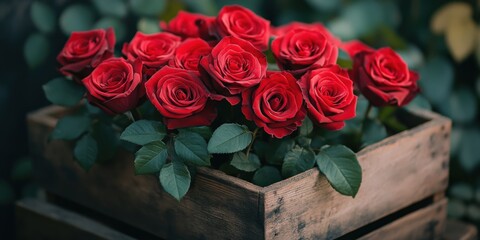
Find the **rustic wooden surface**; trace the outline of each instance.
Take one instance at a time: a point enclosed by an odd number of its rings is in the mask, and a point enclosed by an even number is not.
[[[40,200],[32,199],[25,199],[16,202],[16,217],[17,239],[23,239],[28,240],[33,239],[44,240],[63,240],[67,239],[72,240],[82,240],[86,239],[93,240],[101,239],[110,240],[133,240],[133,238],[110,228],[96,221],[76,213],[48,203]]]
[[[265,234],[267,239],[319,239],[323,238],[333,239],[373,221],[394,212],[411,204],[445,190],[448,183],[448,172],[451,122],[447,119],[433,115],[435,119],[413,129],[399,133],[380,142],[367,147],[357,154],[363,170],[363,181],[357,195],[354,199],[339,194],[330,187],[326,179],[322,177],[317,169],[310,170],[278,183],[269,186],[264,189],[265,213]]]
[[[95,165],[87,174],[73,161],[70,144],[60,141],[46,142],[47,135],[56,123],[56,116],[64,110],[57,107],[48,107],[30,115],[28,119],[32,152],[35,156],[34,171],[38,180],[47,190],[100,212],[167,239],[191,238],[234,239],[333,239],[388,215],[413,203],[445,190],[448,180],[449,135],[451,124],[449,120],[432,113],[419,113],[422,117],[433,120],[372,145],[357,153],[363,170],[363,183],[356,198],[345,197],[333,190],[316,168],[265,188],[259,187],[216,170],[200,168],[191,189],[185,198],[179,203],[162,191],[155,176],[134,176],[133,157],[120,152],[115,161],[102,165]]]
[[[478,235],[477,229],[474,225],[454,220],[448,220],[446,226],[444,239],[447,240],[475,240],[478,238],[477,233]]]
[[[447,200],[444,199],[429,206],[409,214],[395,221],[360,238],[362,240],[373,239],[441,239],[445,228],[446,216]]]

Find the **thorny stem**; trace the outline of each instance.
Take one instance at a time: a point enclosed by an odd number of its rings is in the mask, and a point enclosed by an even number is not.
[[[249,158],[249,154],[253,145],[254,142],[257,134],[260,128],[257,127],[253,132],[252,141],[249,145],[247,149],[246,154],[247,159]]]

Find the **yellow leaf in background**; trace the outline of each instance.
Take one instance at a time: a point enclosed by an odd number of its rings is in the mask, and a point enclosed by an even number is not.
[[[454,2],[448,4],[444,6],[438,10],[436,12],[432,18],[430,27],[433,33],[439,34],[444,33],[447,29],[448,25],[452,22],[456,22],[457,20],[472,19],[472,9],[470,5],[466,3],[460,2]]]
[[[466,18],[468,19],[454,21],[450,22],[447,27],[446,32],[446,41],[448,48],[454,59],[458,62],[462,61],[471,54],[474,50],[477,37],[477,29],[475,23],[471,18]]]

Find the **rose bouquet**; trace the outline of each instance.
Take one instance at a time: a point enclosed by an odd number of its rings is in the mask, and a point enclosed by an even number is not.
[[[181,11],[171,22],[160,22],[163,32],[152,34],[137,33],[130,42],[123,45],[120,58],[114,55],[115,37],[112,29],[73,32],[57,58],[61,66],[59,71],[67,77],[55,79],[43,86],[48,99],[55,104],[76,108],[70,115],[61,118],[51,135],[51,139],[74,140],[74,155],[79,164],[87,170],[97,162],[102,163],[112,158],[119,146],[135,153],[135,174],[156,174],[164,190],[179,200],[187,193],[197,166],[209,166],[260,185],[265,186],[305,171],[316,165],[337,191],[344,195],[355,196],[360,187],[362,172],[354,152],[365,145],[405,128],[395,117],[396,108],[408,104],[418,91],[417,74],[409,70],[405,62],[390,48],[372,49],[357,41],[343,42],[334,36],[321,24],[293,23],[273,28],[268,21],[241,6],[225,6],[215,18]],[[364,116],[355,118],[357,110]]]

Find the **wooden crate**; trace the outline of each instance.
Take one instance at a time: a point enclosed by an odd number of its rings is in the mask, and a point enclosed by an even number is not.
[[[32,154],[35,158],[34,173],[37,181],[51,193],[70,200],[160,237],[170,239],[327,239],[355,237],[367,237],[376,230],[385,229],[393,221],[422,209],[443,209],[431,212],[426,224],[432,239],[442,235],[445,223],[445,201],[443,195],[448,183],[450,120],[430,112],[417,112],[409,118],[422,124],[367,147],[357,154],[363,170],[363,183],[355,199],[338,194],[315,168],[266,187],[261,187],[212,169],[199,168],[189,193],[180,203],[162,191],[156,178],[152,176],[134,176],[133,156],[120,151],[115,160],[103,165],[95,165],[89,172],[85,172],[73,161],[71,144],[63,141],[54,141],[47,143],[47,137],[56,123],[57,119],[65,110],[59,107],[47,107],[29,115],[28,120]]]

